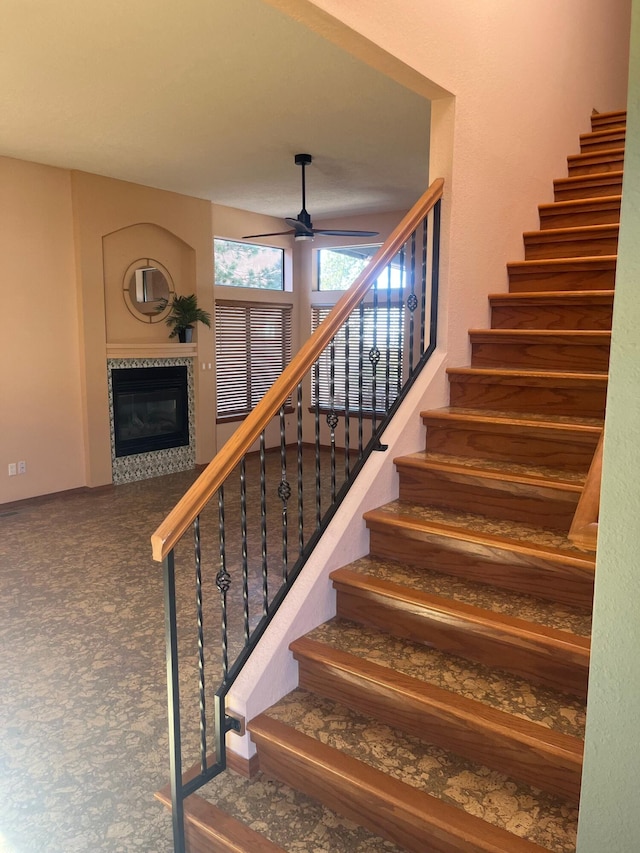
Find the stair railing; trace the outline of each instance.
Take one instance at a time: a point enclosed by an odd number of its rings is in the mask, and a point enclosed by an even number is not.
[[[598,525],[602,475],[602,466],[604,431],[600,437],[585,482],[568,535],[569,540],[579,549],[596,552],[597,547]]]
[[[261,400],[152,535],[153,559],[163,563],[172,815],[175,852],[184,853],[184,799],[226,768],[225,734],[241,725],[226,709],[226,695],[371,452],[385,449],[381,442],[383,431],[436,346],[441,203],[444,181],[437,178],[407,214]],[[220,624],[221,661],[210,664],[209,624]],[[266,429],[277,418],[280,436],[279,447],[267,450]],[[183,776],[190,749],[196,766]],[[190,663],[193,679],[191,692],[186,691]],[[209,685],[211,680],[220,684],[212,694]]]

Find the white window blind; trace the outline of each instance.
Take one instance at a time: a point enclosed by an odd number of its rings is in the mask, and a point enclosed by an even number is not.
[[[331,350],[328,346],[319,359],[319,405],[321,409],[345,410],[347,400],[347,385],[346,374],[347,354],[346,350],[347,338],[346,328],[348,324],[348,363],[349,367],[348,384],[348,409],[356,412],[361,406],[363,412],[372,412],[374,405],[373,365],[369,357],[370,351],[375,348],[380,354],[375,373],[375,410],[381,413],[393,403],[401,388],[404,314],[404,306],[379,307],[374,311],[373,305],[365,305],[361,314],[356,310],[334,338],[333,369],[333,401],[331,394]],[[328,316],[331,306],[312,306],[312,332]],[[315,406],[315,375],[312,373],[312,401]],[[362,378],[359,382],[360,360],[362,358]]]
[[[216,303],[216,369],[217,391],[217,418],[223,420],[243,417],[251,411],[264,395],[291,359],[292,317],[292,306],[220,300]]]

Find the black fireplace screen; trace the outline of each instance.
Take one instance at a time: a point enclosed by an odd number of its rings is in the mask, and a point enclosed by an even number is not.
[[[112,370],[115,451],[116,457],[189,445],[187,366],[169,367],[127,368]]]

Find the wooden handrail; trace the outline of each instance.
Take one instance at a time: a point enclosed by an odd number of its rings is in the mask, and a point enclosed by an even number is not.
[[[602,471],[603,441],[604,433],[602,433],[592,460],[581,496],[578,503],[572,524],[568,534],[569,540],[578,548],[584,550],[595,551],[597,546],[598,523],[601,487]]]
[[[151,537],[153,559],[160,562],[169,553],[244,456],[298,385],[359,303],[378,276],[399,251],[420,222],[424,219],[443,195],[444,180],[438,177],[400,222],[363,272],[358,276],[349,290],[345,292],[326,319],[306,341],[287,367],[210,463],[197,480],[174,507]]]

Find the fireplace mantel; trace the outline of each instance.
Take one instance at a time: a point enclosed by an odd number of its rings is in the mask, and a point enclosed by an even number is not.
[[[108,359],[141,359],[146,358],[150,359],[165,358],[195,358],[197,354],[197,343],[175,343],[167,341],[162,343],[146,344],[125,343],[107,344],[106,353]]]

